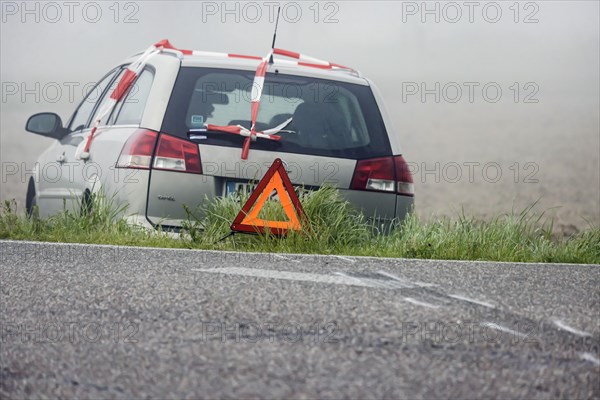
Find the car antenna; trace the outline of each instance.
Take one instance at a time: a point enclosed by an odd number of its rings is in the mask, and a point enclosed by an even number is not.
[[[273,37],[272,46],[272,50],[274,50],[275,46],[276,36],[278,24],[279,16],[281,7],[279,5],[277,15],[275,28]],[[269,64],[273,64],[274,60],[273,57],[273,53],[272,51],[270,56],[269,63]]]

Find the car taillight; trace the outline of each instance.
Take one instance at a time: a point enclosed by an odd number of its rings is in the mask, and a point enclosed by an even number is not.
[[[365,190],[391,192],[395,192],[403,195],[410,196],[414,195],[412,176],[406,162],[402,156],[387,157],[364,160],[359,160],[357,163],[350,188],[354,190]]]
[[[178,171],[202,174],[201,163],[199,153],[198,145],[188,141],[164,134],[160,134],[153,165],[153,168],[157,169]]]
[[[148,169],[150,168],[152,156],[156,142],[157,133],[153,131],[143,129],[139,129],[128,139],[124,146],[118,159],[116,167],[121,168],[129,168]]]
[[[396,189],[397,193],[407,196],[414,196],[414,188],[412,175],[408,165],[404,158],[401,156],[394,157],[394,161],[396,172],[396,182],[397,186]]]
[[[390,191],[391,192],[395,191],[395,171],[392,157],[386,157],[367,160],[361,160],[357,163],[353,178],[351,185],[351,189],[360,190]]]
[[[197,145],[191,142],[171,136],[163,134],[159,136],[157,132],[144,129],[138,129],[126,142],[122,150],[116,165],[119,168],[126,168],[149,169],[151,165],[154,169],[169,170],[202,174],[199,152]],[[154,153],[154,161],[152,165],[152,157]]]

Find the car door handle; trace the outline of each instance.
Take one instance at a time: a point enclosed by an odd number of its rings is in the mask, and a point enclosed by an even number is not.
[[[57,157],[57,162],[62,163],[64,163],[66,159],[65,157],[65,153],[63,152],[62,154]]]

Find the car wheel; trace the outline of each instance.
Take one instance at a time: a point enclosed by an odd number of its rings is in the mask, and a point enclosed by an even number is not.
[[[35,186],[33,178],[30,178],[28,185],[26,196],[26,213],[29,218],[33,213],[33,210],[37,203],[36,197]]]

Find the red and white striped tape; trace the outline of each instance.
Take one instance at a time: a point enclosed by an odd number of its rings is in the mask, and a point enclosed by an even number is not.
[[[264,132],[256,132],[256,122],[260,105],[260,101],[263,90],[267,66],[272,53],[269,53],[260,63],[257,68],[254,79],[251,92],[251,126],[249,130],[239,125],[231,126],[226,126],[208,125],[206,129],[220,131],[230,133],[239,134],[246,137],[243,144],[241,159],[246,160],[248,156],[251,141],[255,141],[257,137],[273,140],[280,140],[280,136]],[[278,129],[273,129],[269,130],[275,133],[282,129],[289,121]]]
[[[261,60],[262,57],[257,56],[228,53],[215,52],[192,50],[188,50],[175,48],[167,39],[157,42],[154,46],[160,48],[174,51],[179,52],[184,55],[188,55],[208,57],[216,57],[235,58],[250,59]]]
[[[108,100],[99,111],[94,123],[90,134],[87,139],[84,149],[80,156],[81,159],[88,159],[90,155],[89,152],[93,139],[102,120],[108,115],[109,115],[116,104],[124,95],[129,89],[132,84],[143,69],[149,59],[156,54],[160,52],[160,49],[153,45],[146,50],[138,59],[127,67],[116,87],[111,94]]]
[[[165,39],[151,46],[135,61],[127,67],[117,86],[111,94],[108,100],[99,111],[80,157],[85,160],[90,157],[89,151],[97,130],[104,118],[111,113],[114,107],[125,94],[139,75],[150,58],[162,51],[172,51],[186,55],[210,57],[236,58],[261,60],[256,70],[251,93],[251,125],[250,130],[240,125],[231,126],[220,126],[208,124],[206,129],[241,135],[246,137],[242,150],[241,158],[245,160],[248,156],[250,143],[258,138],[277,140],[282,138],[275,134],[279,132],[290,122],[291,118],[276,127],[259,132],[255,130],[261,97],[263,90],[266,71],[269,60],[273,54],[296,59],[295,65],[325,69],[344,69],[353,71],[355,70],[338,64],[332,63],[294,52],[276,48],[265,57],[252,56],[239,54],[211,52],[179,49],[172,46],[169,40]],[[291,63],[286,60],[278,60],[278,62]]]
[[[287,57],[297,59],[297,65],[325,69],[334,69],[336,68],[349,70],[354,71],[352,68],[346,67],[342,65],[325,61],[299,53],[283,49],[275,48],[273,50],[273,54]]]

